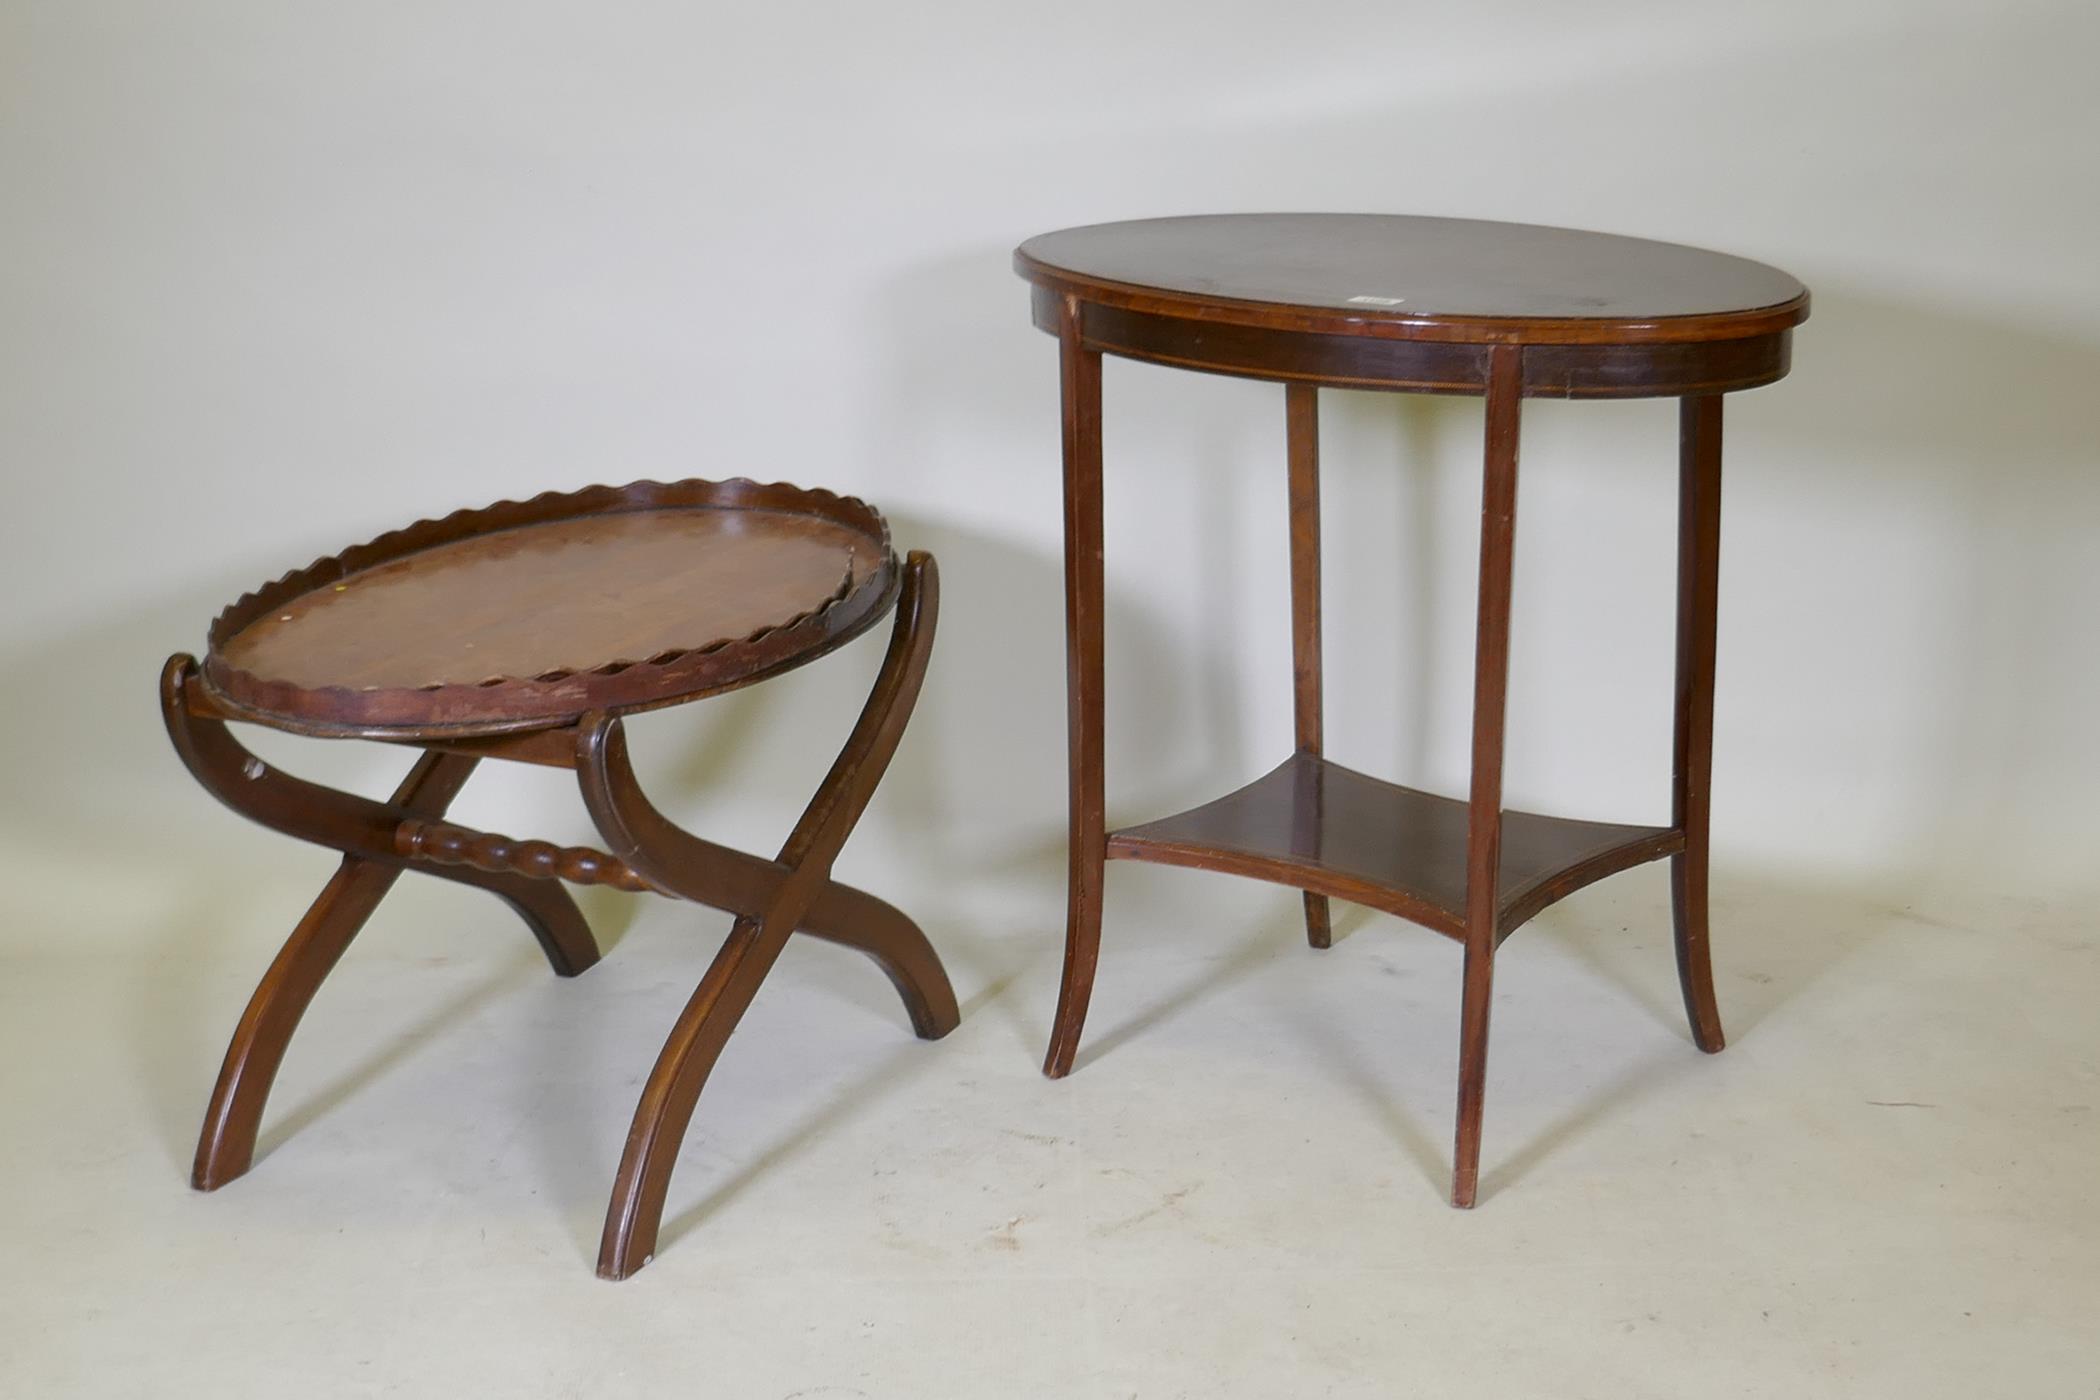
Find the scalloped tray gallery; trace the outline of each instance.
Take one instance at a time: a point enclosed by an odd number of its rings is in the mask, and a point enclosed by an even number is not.
[[[867,630],[894,602],[899,575],[885,520],[864,502],[824,491],[741,481],[639,482],[505,502],[417,523],[309,565],[243,596],[214,620],[201,676],[213,699],[237,717],[307,734],[408,738],[510,733],[564,725],[591,711],[632,712],[731,689],[822,655]]]

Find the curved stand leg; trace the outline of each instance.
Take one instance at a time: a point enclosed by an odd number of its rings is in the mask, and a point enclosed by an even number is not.
[[[558,975],[573,976],[595,964],[601,954],[580,910],[560,884],[519,875],[437,863],[400,854],[395,845],[396,830],[405,818],[439,816],[478,764],[476,756],[430,753],[448,786],[443,802],[427,810],[412,808],[399,796],[383,804],[294,777],[270,766],[235,739],[223,720],[193,711],[187,691],[196,671],[194,657],[177,654],[164,667],[161,685],[163,717],[173,746],[195,779],[224,805],[268,828],[366,860],[474,886],[496,894],[525,920]]]
[[[959,1024],[960,1013],[951,985],[932,945],[918,925],[900,911],[879,898],[834,882],[828,885],[815,906],[803,916],[798,931],[857,950],[874,960],[901,996],[915,1034],[922,1039],[941,1039]]]
[[[192,1186],[209,1192],[244,1174],[251,1165],[263,1109],[290,1039],[320,985],[402,872],[398,868],[347,855],[276,957],[255,990],[233,1034],[204,1119],[193,1164]],[[448,805],[476,761],[426,753],[395,792],[394,804],[434,816]]]
[[[1708,931],[1708,867],[1718,573],[1722,398],[1715,394],[1682,399],[1680,439],[1680,511],[1674,807],[1674,822],[1684,833],[1685,849],[1671,859],[1674,932],[1679,978],[1693,1040],[1700,1050],[1713,1054],[1724,1048],[1725,1040],[1714,991]]]
[[[1475,1203],[1481,1143],[1494,959],[1498,932],[1501,808],[1517,480],[1517,454],[1521,391],[1521,348],[1500,344],[1492,349],[1486,403],[1486,433],[1476,645],[1468,839],[1467,918],[1452,1204],[1467,1209]]]
[[[694,994],[677,1019],[644,1086],[624,1147],[608,1208],[596,1270],[599,1277],[616,1280],[630,1277],[653,1258],[670,1177],[699,1095],[721,1051],[784,945],[786,933],[780,925],[740,916]]]
[[[754,893],[764,898],[759,912],[742,914],[676,1023],[642,1092],[609,1202],[597,1272],[610,1280],[631,1276],[653,1257],[668,1185],[682,1138],[708,1074],[787,939],[831,890],[828,871],[895,751],[923,681],[937,615],[939,578],[931,556],[915,551],[907,560],[889,652],[854,731],[774,863],[743,861],[678,829],[647,803],[634,783],[618,720],[587,717],[578,735],[578,773],[584,797],[611,851],[656,887],[708,905]],[[928,947],[922,961],[915,948],[924,938],[898,940],[896,924],[853,925],[850,938],[842,922],[829,924],[827,935],[888,959],[886,969],[916,990],[905,993],[916,1022],[937,1030],[953,1024],[953,996]],[[833,920],[868,911],[848,894],[831,896]]]
[[[289,1041],[319,986],[404,869],[413,868],[484,888],[500,897],[524,918],[558,974],[571,977],[595,963],[599,952],[580,911],[561,887],[523,877],[402,860],[392,851],[392,832],[403,818],[441,816],[476,767],[478,758],[426,752],[384,805],[300,780],[271,768],[233,738],[224,722],[194,713],[186,690],[196,671],[193,657],[177,655],[164,668],[161,690],[164,720],[177,753],[201,784],[232,809],[268,827],[345,852],[343,862],[293,932],[256,988],[232,1037],[200,1133],[191,1182],[199,1190],[214,1190],[250,1168],[263,1109]]]
[[[1062,395],[1069,792],[1068,915],[1061,987],[1043,1072],[1054,1079],[1070,1073],[1084,1025],[1098,962],[1106,854],[1104,802],[1104,589],[1101,434],[1101,356],[1083,345],[1077,299],[1066,297],[1060,317],[1061,391]]]
[[[570,894],[558,881],[538,879],[523,875],[474,871],[467,875],[447,872],[445,877],[486,889],[504,902],[526,923],[555,974],[562,977],[575,977],[595,965],[602,955],[586,919]],[[419,873],[437,873],[435,868],[421,861],[410,866]]]
[[[635,776],[620,723],[606,719],[578,730],[578,773],[586,801],[608,849],[657,887],[683,898],[745,916],[764,914],[791,872],[788,866],[708,841],[678,827],[650,803]],[[800,918],[797,931],[862,952],[874,960],[898,991],[918,1037],[937,1040],[959,1024],[959,1012],[951,986],[931,944],[915,922],[887,902],[854,887],[827,879]],[[648,872],[677,872],[673,877]]]

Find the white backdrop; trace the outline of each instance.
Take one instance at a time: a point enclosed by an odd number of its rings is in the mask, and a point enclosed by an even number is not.
[[[1343,209],[1522,219],[1696,242],[1779,264],[1815,292],[1788,381],[1729,401],[1716,788],[1717,861],[1908,905],[1947,885],[2052,902],[2093,895],[2100,665],[2093,637],[2100,519],[2100,127],[2088,86],[2100,15],[2089,3],[1506,4],[721,5],[0,3],[0,712],[5,938],[43,947],[153,942],[170,903],[242,869],[309,887],[323,860],[215,811],[168,754],[152,705],[159,660],[200,643],[212,610],[266,576],[415,517],[553,487],[689,474],[782,477],[869,496],[944,564],[948,603],[930,689],[896,770],[841,869],[938,923],[1022,905],[1013,933],[1055,941],[1061,885],[1063,723],[1055,357],[1007,263],[1016,241],[1064,224],[1203,210]],[[1111,819],[1139,819],[1264,771],[1289,745],[1281,389],[1111,362],[1107,382]],[[1509,799],[1532,809],[1640,820],[1667,803],[1674,407],[1655,403],[1526,406]],[[1369,772],[1460,791],[1477,510],[1478,402],[1325,394],[1330,752]],[[873,641],[776,686],[639,724],[658,799],[712,832],[768,845],[819,776],[875,665]],[[480,778],[462,812],[517,834],[586,834],[556,774]],[[306,770],[382,783],[400,756],[343,746],[298,760]]]

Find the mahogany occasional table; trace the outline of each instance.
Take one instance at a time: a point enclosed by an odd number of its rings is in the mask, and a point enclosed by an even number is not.
[[[1452,1203],[1471,1207],[1476,1193],[1494,956],[1502,940],[1549,904],[1604,876],[1666,855],[1671,860],[1677,965],[1694,1042],[1707,1053],[1723,1048],[1708,951],[1707,876],[1723,394],[1774,382],[1788,371],[1791,328],[1808,316],[1808,293],[1793,277],[1758,263],[1683,246],[1564,229],[1437,218],[1330,214],[1262,214],[1171,218],[1069,229],[1028,240],[1015,252],[1015,269],[1031,283],[1034,324],[1059,338],[1062,381],[1070,794],[1068,922],[1062,988],[1044,1071],[1055,1078],[1071,1071],[1095,976],[1106,859],[1140,860],[1246,875],[1303,889],[1308,942],[1329,946],[1328,899],[1341,898],[1404,917],[1460,942],[1465,950]],[[1280,766],[1247,787],[1187,812],[1110,833],[1104,825],[1101,355],[1285,383],[1296,747]],[[1677,666],[1672,811],[1666,826],[1627,826],[1503,811],[1501,798],[1520,407],[1524,397],[1617,398],[1680,398]],[[1321,386],[1486,396],[1486,432],[1469,795],[1460,801],[1382,782],[1323,759],[1316,391]]]
[[[233,809],[275,830],[343,852],[342,863],[264,976],[234,1034],[199,1139],[192,1185],[209,1192],[249,1170],[265,1100],[291,1034],[320,984],[404,869],[458,881],[496,894],[524,919],[559,976],[581,974],[600,953],[563,881],[667,894],[735,914],[730,933],[675,1025],[642,1092],[615,1181],[597,1271],[621,1279],[650,1261],[678,1148],[710,1069],[788,938],[796,930],[866,952],[897,987],[917,1035],[933,1040],[957,1025],[957,1004],[939,960],[917,925],[886,902],[830,879],[830,868],[891,758],[920,690],[934,634],[939,584],[931,555],[894,556],[884,518],[860,501],[779,484],[694,481],[549,494],[422,522],[288,574],[233,603],[211,626],[205,662],[178,653],[162,672],[162,713],[178,754],[204,787]],[[630,765],[621,716],[742,688],[829,653],[896,611],[889,649],[855,730],[775,860],[706,842],[676,826],[644,797]],[[443,812],[485,757],[571,769],[608,851],[514,839],[446,823]],[[412,746],[423,752],[388,802],[372,801],[285,775],[246,750],[227,728],[231,719],[322,738],[365,738]]]

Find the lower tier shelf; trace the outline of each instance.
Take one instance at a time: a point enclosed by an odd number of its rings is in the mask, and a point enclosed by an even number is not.
[[[1247,787],[1188,811],[1109,834],[1107,857],[1220,871],[1276,882],[1393,913],[1460,940],[1464,937],[1468,823],[1468,804],[1375,779],[1315,756],[1299,753]],[[1504,937],[1558,899],[1609,874],[1683,850],[1683,834],[1675,829],[1592,822],[1505,810],[1498,887],[1498,938]]]

